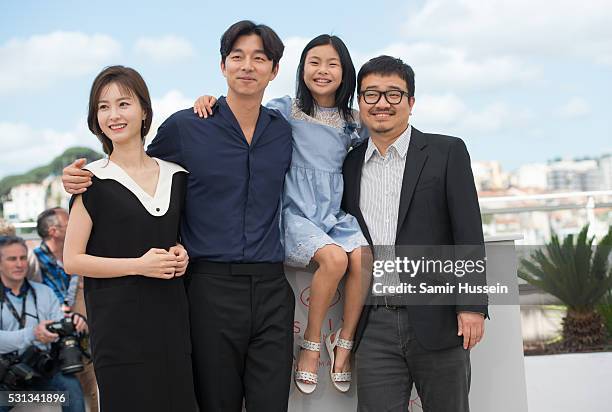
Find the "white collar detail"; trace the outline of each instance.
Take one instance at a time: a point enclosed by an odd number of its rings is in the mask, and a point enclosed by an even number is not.
[[[106,157],[88,164],[83,168],[90,171],[98,178],[104,180],[108,179],[115,180],[135,195],[144,207],[151,215],[159,217],[164,215],[169,209],[172,186],[172,178],[175,173],[180,172],[189,173],[186,169],[174,163],[165,161],[157,158],[152,158],[159,164],[159,173],[157,185],[154,196],[151,196],[146,192],[119,166]]]

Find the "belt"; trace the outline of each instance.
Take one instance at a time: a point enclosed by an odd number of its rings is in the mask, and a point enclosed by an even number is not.
[[[373,306],[381,308],[384,308],[392,310],[396,310],[401,309],[406,307],[405,296],[376,296]]]
[[[246,276],[263,275],[280,276],[284,275],[284,267],[282,262],[274,263],[237,263],[215,262],[204,260],[197,260],[189,263],[188,270],[189,274],[203,274],[237,276]]]

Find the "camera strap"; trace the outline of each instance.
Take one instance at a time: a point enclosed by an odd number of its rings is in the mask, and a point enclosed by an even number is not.
[[[22,307],[21,314],[19,314],[10,299],[6,295],[6,293],[3,289],[3,301],[5,301],[8,308],[11,313],[18,322],[19,324],[19,329],[25,328],[26,318],[27,315],[26,310],[26,305],[27,301],[28,293],[32,292],[32,295],[36,312],[36,318],[38,321],[37,299],[35,291],[27,280],[24,280],[25,284],[25,289],[22,302]]]

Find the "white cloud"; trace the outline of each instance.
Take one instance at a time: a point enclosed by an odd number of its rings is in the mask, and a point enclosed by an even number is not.
[[[498,56],[473,58],[460,48],[440,46],[432,43],[398,43],[392,44],[372,53],[365,53],[357,49],[350,50],[357,71],[369,58],[383,54],[399,57],[414,68],[416,75],[417,96],[421,93],[417,90],[444,93],[449,90],[460,91],[475,91],[495,89],[528,82],[541,76],[538,68],[524,62],[519,58],[507,56]],[[281,60],[279,74],[269,85],[264,96],[264,102],[276,97],[295,94],[296,73],[302,51],[310,39],[299,37],[291,37],[284,40],[285,48],[284,56]]]
[[[162,122],[170,115],[177,111],[193,106],[194,99],[196,98],[184,95],[179,90],[169,90],[166,94],[159,98],[153,98],[152,103],[155,121]]]
[[[137,40],[134,47],[135,52],[144,55],[157,62],[161,62],[174,63],[178,60],[189,58],[195,54],[194,49],[190,42],[183,38],[173,35],[158,37],[142,37]]]
[[[585,99],[581,97],[573,97],[558,109],[558,114],[564,117],[574,118],[583,116],[589,114],[591,110],[589,103]]]
[[[511,127],[515,127],[520,123],[516,121],[522,116],[519,113],[518,117],[504,102],[494,102],[477,111],[469,111],[463,119],[459,129],[474,132],[474,134],[491,134]]]
[[[426,125],[438,125],[435,127],[449,126],[459,121],[467,113],[468,109],[465,103],[454,94],[434,95],[426,94],[420,97],[417,96],[411,121]]]
[[[87,129],[85,118],[71,131],[63,132],[50,129],[37,129],[22,123],[12,123],[4,122],[0,123],[0,143],[3,149],[0,153],[0,178],[8,175],[22,173],[39,166],[44,165],[70,147],[79,146],[86,146],[101,151],[101,146],[98,140]]]
[[[533,119],[533,115],[525,110],[515,110],[502,101],[493,102],[480,107],[471,107],[464,101],[454,94],[449,93],[438,95],[426,94],[421,97],[417,97],[411,121],[416,127],[427,131],[454,134],[462,136],[489,136],[505,129],[521,127]]]
[[[310,39],[300,37],[291,37],[283,40],[285,47],[282,59],[279,64],[279,72],[277,76],[269,85],[266,89],[263,101],[266,102],[271,99],[288,95],[295,96],[296,78],[296,73],[302,51]]]
[[[472,92],[481,90],[500,89],[519,83],[531,81],[541,75],[536,67],[526,64],[517,58],[506,56],[498,56],[471,58],[465,51],[455,47],[446,47],[424,42],[411,44],[405,43],[394,43],[375,52],[366,54],[359,50],[350,50],[356,70],[371,57],[383,54],[399,57],[412,65],[416,73],[417,102],[412,120],[415,125],[425,130],[466,135],[489,135],[519,122],[523,123],[531,118],[525,111],[514,112],[504,103],[500,101],[479,107],[470,107],[463,98],[458,97],[454,92]],[[309,39],[298,37],[284,39],[285,51],[277,78],[268,86],[264,98],[264,102],[272,98],[295,93],[295,78],[300,55]]]
[[[23,173],[33,168],[46,164],[68,148],[76,146],[84,146],[102,152],[101,142],[88,130],[86,119],[82,118],[73,127],[66,131],[35,128],[27,124],[20,123],[0,122],[0,145],[2,149],[0,153],[0,179],[7,175]],[[158,127],[168,116],[178,110],[184,109],[192,105],[194,99],[183,96],[180,92],[172,90],[160,98],[153,98],[154,121],[148,138],[148,142],[153,138]]]
[[[8,41],[0,47],[0,95],[38,89],[46,87],[58,80],[97,72],[104,66],[112,64],[114,59],[120,55],[121,47],[119,43],[109,36],[100,34],[88,35],[78,32],[71,32],[58,31],[43,35],[36,35],[25,38],[14,38]]]
[[[421,9],[409,16],[403,31],[407,38],[433,41],[440,44],[457,46],[474,53],[499,55],[529,54],[537,57],[570,55],[587,57],[597,62],[609,62],[612,48],[612,3],[608,0],[590,0],[584,4],[578,4],[572,0],[539,0],[535,2],[531,0],[427,0]]]
[[[602,54],[597,57],[596,58],[596,62],[602,65],[608,66],[612,67],[612,51],[611,49],[608,53]]]
[[[157,130],[164,120],[176,111],[192,107],[196,98],[184,96],[181,91],[171,90],[159,98],[152,98],[153,114],[153,121],[151,127],[150,132],[147,136],[147,145],[154,138]]]
[[[423,85],[422,90],[432,91],[449,89],[475,91],[501,87],[532,80],[539,75],[538,69],[532,65],[526,63],[515,57],[505,56],[476,57],[470,56],[464,49],[453,47],[446,47],[430,43],[395,43],[384,48],[379,54],[385,54],[400,58],[412,66],[415,71],[416,83],[416,89]]]

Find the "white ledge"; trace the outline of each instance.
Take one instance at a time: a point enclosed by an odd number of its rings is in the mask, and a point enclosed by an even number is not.
[[[491,236],[486,236],[484,239],[485,243],[499,242],[508,241],[514,241],[523,239],[523,235],[519,233],[510,233],[506,234],[503,234]]]

